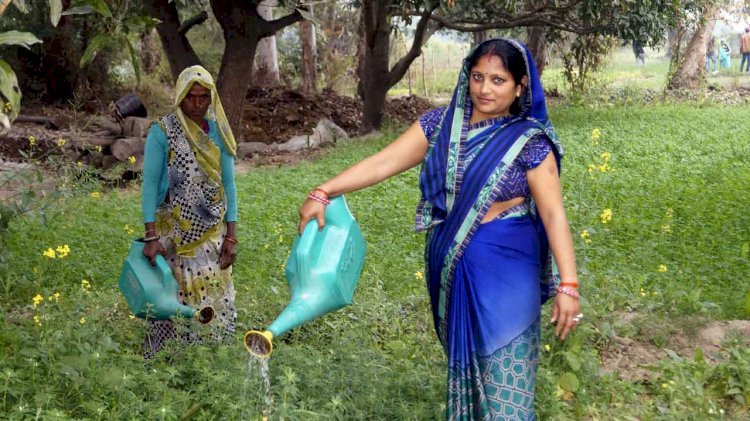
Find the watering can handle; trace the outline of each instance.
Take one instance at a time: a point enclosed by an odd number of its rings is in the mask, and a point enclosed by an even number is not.
[[[162,285],[163,287],[167,287],[169,282],[173,275],[171,268],[162,255],[156,255],[155,259],[157,268],[160,274]]]

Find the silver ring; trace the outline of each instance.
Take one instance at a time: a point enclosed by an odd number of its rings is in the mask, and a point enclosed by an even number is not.
[[[573,317],[573,321],[577,323],[581,321],[583,317],[583,315],[584,314],[580,313]]]

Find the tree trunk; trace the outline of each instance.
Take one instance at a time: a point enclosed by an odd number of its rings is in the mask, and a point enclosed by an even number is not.
[[[365,73],[365,49],[366,41],[364,17],[361,17],[357,29],[357,44],[356,53],[357,65],[356,69],[357,83],[357,96],[364,101],[365,97],[364,87]]]
[[[142,65],[143,71],[146,74],[153,72],[159,64],[161,60],[161,52],[156,44],[156,40],[159,35],[155,28],[151,31],[142,33],[140,38],[141,42],[141,52],[140,57]]]
[[[150,16],[161,21],[156,27],[158,33],[161,39],[162,45],[170,65],[173,80],[176,81],[180,73],[187,67],[197,64],[201,64],[200,61],[185,35],[179,32],[180,24],[176,2],[168,0],[143,1],[143,3]]]
[[[363,99],[363,120],[359,132],[366,133],[380,129],[383,115],[387,91],[405,75],[411,64],[421,53],[421,48],[438,28],[434,27],[428,29],[432,10],[423,11],[415,30],[413,42],[410,49],[389,70],[389,57],[391,26],[391,20],[390,11],[393,0],[364,0],[362,8],[362,20],[364,24],[364,37],[362,71],[360,83],[358,90]]]
[[[272,87],[280,85],[280,79],[278,63],[278,56],[275,36],[271,35],[261,39],[258,43],[257,48],[257,54],[253,68],[251,79],[253,82],[253,86],[264,87]],[[257,7],[258,15],[266,21],[271,21],[273,18],[273,12],[272,8],[275,4],[274,0],[263,0]]]
[[[488,39],[489,39],[489,32],[487,31],[477,31],[472,33],[473,42],[472,46],[476,46]]]
[[[302,47],[302,75],[300,89],[303,93],[314,94],[317,89],[317,71],[316,67],[317,57],[317,50],[315,26],[312,22],[303,19],[300,23],[300,36]]]
[[[547,63],[547,47],[545,37],[545,32],[543,27],[526,27],[526,37],[527,35],[526,43],[533,56],[540,78]]]
[[[242,119],[247,88],[253,81],[247,76],[252,74],[253,61],[260,39],[300,20],[301,16],[297,11],[279,19],[269,22],[258,15],[257,1],[241,0],[211,0],[211,6],[215,16],[222,28],[225,41],[225,48],[220,67],[217,86],[228,120],[238,142],[240,142],[244,131],[242,125]]]
[[[388,10],[392,2],[391,0],[365,0],[363,7],[363,17],[365,24],[365,33],[362,88],[364,96],[363,111],[363,122],[360,130],[364,134],[381,128],[386,94],[391,85],[389,79],[389,58],[391,25]]]
[[[714,7],[707,15],[705,23],[696,30],[688,44],[683,57],[677,69],[673,74],[668,83],[669,89],[692,89],[697,88],[703,83],[705,74],[705,65],[707,45],[717,21],[713,18],[718,8]]]
[[[245,75],[251,74],[254,59],[259,39],[234,33],[228,33],[225,28],[225,41],[226,45],[224,54],[222,58],[217,86],[227,117],[237,140],[239,142],[243,131],[242,120],[247,87],[253,84],[253,80]]]

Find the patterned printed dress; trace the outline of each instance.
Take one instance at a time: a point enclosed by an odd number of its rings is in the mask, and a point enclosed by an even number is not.
[[[204,340],[223,341],[232,337],[235,329],[236,310],[234,304],[235,294],[231,274],[231,267],[222,270],[218,263],[225,232],[224,216],[226,209],[226,200],[220,178],[216,178],[215,169],[206,170],[205,160],[201,155],[202,151],[216,149],[217,145],[207,136],[201,137],[195,146],[190,143],[174,113],[160,119],[159,129],[166,135],[168,145],[167,170],[169,187],[167,199],[156,211],[156,227],[161,243],[166,250],[165,258],[172,268],[179,285],[178,301],[198,309],[212,305],[216,314],[215,319],[204,327],[195,320],[181,320],[176,323],[170,320],[150,321],[144,344],[144,358],[150,359],[162,348],[167,340],[180,338],[187,343],[196,343]]]

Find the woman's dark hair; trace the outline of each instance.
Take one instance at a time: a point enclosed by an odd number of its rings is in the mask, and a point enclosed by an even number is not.
[[[522,52],[508,41],[500,39],[485,42],[476,49],[468,59],[469,63],[469,69],[473,68],[482,56],[496,56],[502,61],[503,65],[511,74],[516,85],[520,84],[523,77],[527,75],[527,68],[525,58]],[[520,106],[521,100],[526,96],[525,90],[521,97],[516,99],[511,106],[509,111],[513,114],[517,114],[521,111]]]

